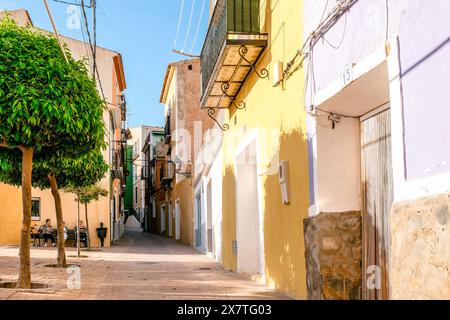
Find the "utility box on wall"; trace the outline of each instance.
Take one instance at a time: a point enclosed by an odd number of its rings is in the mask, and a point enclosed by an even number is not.
[[[288,204],[290,203],[289,190],[289,184],[288,173],[289,175],[288,168],[288,161],[280,161],[278,174],[281,192],[283,204]]]

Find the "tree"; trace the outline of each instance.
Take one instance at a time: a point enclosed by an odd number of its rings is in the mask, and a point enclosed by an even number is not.
[[[58,267],[67,267],[64,244],[63,217],[61,198],[59,192],[60,188],[85,188],[99,182],[105,175],[108,169],[108,165],[104,160],[100,149],[92,150],[89,154],[73,159],[65,158],[59,152],[56,156],[33,162],[32,186],[42,190],[50,188],[54,199],[57,222],[58,234],[58,250],[57,263]],[[0,149],[0,181],[12,185],[21,186],[21,167],[17,159],[21,158],[19,152],[2,154],[5,152]]]
[[[89,185],[91,186],[84,187],[66,188],[66,192],[74,193],[77,197],[77,201],[81,204],[83,204],[85,208],[85,213],[86,227],[88,231],[87,236],[87,240],[88,248],[90,248],[89,228],[88,209],[88,204],[95,200],[98,201],[100,197],[104,197],[108,195],[108,191],[105,189],[97,185]],[[77,238],[79,242],[79,233]],[[77,232],[79,232],[79,228],[77,228]],[[79,249],[79,244],[78,247]],[[79,250],[78,253],[79,255]]]
[[[19,266],[18,288],[31,288],[30,260],[31,194],[33,162],[61,152],[67,157],[85,154],[98,147],[104,140],[105,130],[102,118],[103,112],[103,102],[98,93],[95,81],[91,78],[83,61],[74,61],[69,50],[65,49],[68,61],[66,61],[56,39],[51,36],[27,27],[21,27],[8,17],[0,22],[0,147],[6,148],[6,153],[20,151],[22,167],[21,173],[22,201],[23,206]]]

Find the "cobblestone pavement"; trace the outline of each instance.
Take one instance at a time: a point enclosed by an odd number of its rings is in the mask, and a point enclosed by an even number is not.
[[[199,254],[193,248],[168,239],[146,233],[129,231],[114,247],[93,251],[82,251],[83,258],[75,258],[76,251],[72,248],[67,248],[68,264],[80,265],[81,289],[68,289],[67,282],[71,270],[53,268],[45,265],[56,263],[56,248],[32,248],[32,282],[48,284],[50,288],[33,290],[0,289],[0,299],[104,299],[149,299],[153,300],[164,299],[288,299],[288,297],[235,273],[223,269],[219,263],[204,255]],[[0,281],[4,282],[17,280],[18,258],[18,247],[0,247]]]

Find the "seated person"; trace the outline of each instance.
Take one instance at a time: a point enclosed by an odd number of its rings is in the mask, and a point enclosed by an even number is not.
[[[84,247],[87,247],[87,233],[88,231],[84,224],[82,220],[79,220],[80,232],[80,243],[84,243]],[[78,233],[77,231],[77,227],[76,225],[74,229],[75,235],[75,240],[74,247],[78,246],[77,245],[77,237]]]
[[[34,247],[35,246],[39,246],[39,241],[40,237],[39,230],[38,226],[36,224],[31,227],[31,239]]]
[[[46,219],[46,223],[45,224],[41,226],[42,237],[44,240],[44,247],[47,247],[47,241],[50,240],[51,240],[52,244],[52,246],[55,246],[56,245],[54,236],[53,235],[53,229],[51,225],[51,221],[50,219]]]
[[[63,237],[64,241],[66,241],[68,237],[68,230],[66,226],[64,221],[62,222],[63,226]]]

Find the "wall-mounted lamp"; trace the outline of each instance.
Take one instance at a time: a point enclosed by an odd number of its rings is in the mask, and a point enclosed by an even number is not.
[[[178,174],[185,176],[187,178],[191,178],[191,172],[181,172],[182,162],[182,161],[177,155],[173,161],[175,168],[175,172]]]

